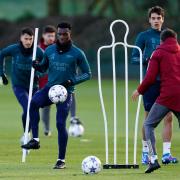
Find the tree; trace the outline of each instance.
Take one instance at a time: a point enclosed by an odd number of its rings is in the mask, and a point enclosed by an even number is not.
[[[114,16],[118,17],[119,15],[119,11],[121,11],[121,7],[120,5],[122,2],[122,0],[94,0],[89,4],[88,9],[88,13],[92,13],[99,5],[99,10],[97,14],[101,16],[105,14],[106,11],[110,8],[111,8]]]
[[[48,15],[51,16],[58,16],[60,14],[61,0],[49,0],[47,1],[48,11]]]

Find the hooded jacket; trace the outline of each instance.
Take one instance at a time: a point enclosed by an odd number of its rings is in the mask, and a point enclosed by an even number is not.
[[[149,63],[146,75],[143,81],[139,86],[138,88],[138,92],[143,95],[148,89],[156,80],[157,75],[160,75],[160,94],[156,100],[156,103],[163,105],[172,110],[180,112],[180,47],[176,39],[174,38],[167,38],[154,52],[149,62]]]

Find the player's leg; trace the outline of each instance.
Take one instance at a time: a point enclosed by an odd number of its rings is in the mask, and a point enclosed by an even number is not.
[[[41,118],[43,123],[44,129],[44,135],[47,136],[51,136],[50,125],[50,106],[47,106],[41,109]]]
[[[143,102],[145,113],[145,120],[146,118],[147,117],[149,112],[150,112],[151,108],[153,105],[156,99],[159,95],[160,82],[158,81],[156,81],[146,92],[143,96]],[[143,138],[142,143],[142,161],[141,161],[143,165],[147,165],[149,162],[148,151],[149,153],[148,144],[148,143],[145,137],[145,133],[144,128],[143,126],[142,133]]]
[[[22,114],[22,118],[23,132],[25,132],[26,120],[27,112],[28,96],[28,89],[22,87],[16,86],[14,86],[13,89],[13,91],[18,101],[21,106],[23,111]],[[24,137],[25,139],[24,133],[20,139],[21,146],[24,142]],[[28,142],[31,138],[31,136],[29,132],[28,135]],[[29,131],[30,133],[31,126],[31,122],[29,122]]]
[[[164,125],[162,134],[163,142],[170,142],[172,137],[172,125],[173,127],[172,120],[172,113],[171,112],[167,114],[164,119]]]
[[[145,137],[145,133],[144,126],[142,128],[142,155],[141,162],[143,165],[147,165],[149,163],[149,159],[148,155],[149,153],[148,144]],[[148,114],[148,113],[146,110],[144,114],[145,114],[145,120],[147,118]]]
[[[162,162],[163,164],[174,163],[178,163],[178,159],[172,156],[171,153],[170,148],[171,150],[171,143],[173,123],[172,120],[172,113],[168,113],[165,117],[164,120],[164,124],[162,136],[163,138],[163,151]]]
[[[31,121],[32,133],[33,138],[26,144],[21,146],[22,148],[29,149],[39,149],[40,145],[39,140],[39,119],[40,121],[39,109],[43,107],[51,105],[52,103],[49,99],[48,95],[49,87],[45,87],[33,95],[30,106],[30,117]]]
[[[70,112],[71,118],[77,117],[76,116],[76,104],[75,93],[72,93],[72,103],[70,108]]]
[[[82,124],[82,122],[80,120],[76,115],[76,100],[75,93],[72,93],[72,103],[70,109],[70,116],[71,114],[70,122],[72,125],[77,124]]]
[[[65,167],[65,160],[66,150],[68,138],[68,134],[66,128],[66,120],[68,116],[69,111],[72,101],[72,96],[73,95],[69,94],[66,101],[64,103],[60,103],[56,105],[57,109],[56,120],[56,125],[58,132],[58,150],[59,148],[58,154],[58,158],[56,163],[54,167],[54,169],[64,169]]]
[[[145,130],[143,125],[142,130],[142,153],[141,162],[143,165],[147,165],[149,162],[149,158],[148,153],[149,155],[148,143],[145,136]],[[150,90],[154,87],[151,87],[143,96],[143,102],[145,113],[144,112],[145,119],[144,117],[145,121],[147,117],[152,106],[154,102],[154,100],[152,103],[152,97],[151,99],[152,94],[152,90]]]
[[[14,86],[13,89],[13,91],[18,101],[21,106],[23,111],[22,114],[22,122],[24,131],[25,131],[26,121],[27,108],[28,100],[28,90],[22,87],[16,86]],[[30,132],[30,127],[32,126],[29,126],[29,130]]]
[[[158,162],[158,159],[156,149],[156,143],[155,139],[154,130],[160,122],[170,110],[166,107],[156,103],[155,102],[151,109],[145,121],[144,122],[144,126],[146,139],[148,143],[148,146],[150,158],[150,162],[148,167],[145,172],[146,173],[150,173],[155,170],[159,168],[160,168],[160,166]]]

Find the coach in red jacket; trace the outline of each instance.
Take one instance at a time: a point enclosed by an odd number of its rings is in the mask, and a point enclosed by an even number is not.
[[[180,125],[180,47],[177,41],[177,35],[172,29],[167,29],[161,32],[161,44],[154,52],[149,62],[147,73],[143,81],[139,86],[138,89],[133,92],[132,99],[135,100],[141,94],[143,95],[148,89],[156,80],[156,78],[159,74],[161,83],[160,86],[160,94],[156,100],[156,101],[152,107],[149,114],[144,123],[145,132],[146,138],[148,141],[150,153],[150,162],[148,167],[144,173],[150,173],[156,169],[161,168],[157,160],[157,155],[156,151],[155,142],[154,130],[160,122],[168,112],[172,111],[178,119]]]

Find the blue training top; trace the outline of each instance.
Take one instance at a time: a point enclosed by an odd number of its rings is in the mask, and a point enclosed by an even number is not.
[[[143,64],[143,73],[145,76],[147,69],[148,61],[150,58],[153,52],[160,44],[160,35],[161,31],[156,30],[152,28],[149,29],[143,32],[139,33],[136,39],[135,44],[136,46],[140,47],[143,53],[143,58],[142,56]],[[139,64],[140,61],[139,56],[139,52],[138,50],[134,48],[132,52],[132,56],[131,61],[133,64]]]
[[[2,75],[4,73],[5,69],[4,70],[5,60],[4,62],[5,57],[9,56],[12,57],[11,75],[12,85],[15,86],[20,86],[25,88],[29,88],[31,71],[32,63],[32,55],[33,53],[28,54],[24,54],[20,43],[19,43],[8,46],[0,51],[0,75]],[[38,46],[37,49],[36,58],[40,60],[40,62],[43,58],[43,51]],[[37,82],[35,79],[33,87],[36,88],[37,88]]]
[[[46,86],[50,87],[57,84],[60,84],[68,80],[72,80],[73,86],[71,86],[66,90],[69,92],[73,92],[74,90],[74,85],[78,84],[91,78],[91,72],[89,64],[85,55],[84,52],[73,44],[72,45],[68,51],[62,53],[58,51],[56,43],[47,47],[44,53],[44,58],[42,62],[40,64],[42,68],[47,69],[48,69],[48,82]],[[77,74],[77,68],[79,68],[81,72]]]

